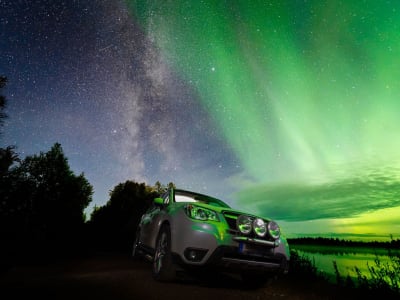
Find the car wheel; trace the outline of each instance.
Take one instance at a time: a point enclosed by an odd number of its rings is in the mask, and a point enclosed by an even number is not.
[[[160,231],[157,240],[155,253],[153,261],[153,276],[156,280],[161,281],[172,281],[175,277],[175,269],[172,261],[171,246],[171,239],[170,228],[167,226],[163,226]]]
[[[140,234],[140,228],[138,228],[136,232],[135,239],[132,250],[132,257],[134,258],[138,258],[140,256],[141,252],[139,248]]]

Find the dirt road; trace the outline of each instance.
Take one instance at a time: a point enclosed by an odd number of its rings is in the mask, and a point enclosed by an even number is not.
[[[219,299],[227,300],[244,299],[248,300],[259,299],[355,299],[333,286],[324,283],[308,282],[301,279],[294,279],[290,276],[286,276],[275,279],[262,288],[254,289],[245,289],[238,278],[225,275],[219,275],[214,277],[214,273],[205,278],[194,280],[187,280],[170,283],[162,283],[154,281],[151,274],[151,266],[149,262],[143,261],[135,261],[128,257],[121,255],[111,255],[107,254],[85,259],[73,259],[66,261],[49,263],[42,265],[36,265],[15,267],[0,275],[0,283],[1,299],[30,299],[34,298],[43,299],[69,299],[73,300],[86,299],[180,299],[191,300],[200,299],[204,300]]]

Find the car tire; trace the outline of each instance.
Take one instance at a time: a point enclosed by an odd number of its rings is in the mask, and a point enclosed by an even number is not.
[[[139,248],[140,234],[140,228],[138,228],[136,232],[135,239],[134,244],[133,242],[132,254],[132,258],[136,258],[140,257],[141,252]]]
[[[152,273],[154,278],[158,281],[172,281],[175,277],[175,267],[172,260],[171,245],[171,235],[169,226],[165,225],[160,229],[157,239],[154,258],[153,259],[153,264]]]

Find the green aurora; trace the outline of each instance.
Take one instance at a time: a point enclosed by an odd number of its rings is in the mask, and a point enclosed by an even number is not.
[[[134,18],[157,47],[165,61],[181,75],[197,94],[227,143],[241,162],[244,172],[231,179],[243,188],[236,196],[239,205],[250,206],[255,210],[282,221],[288,233],[345,233],[398,236],[400,232],[400,140],[399,136],[400,124],[400,1],[330,1],[326,0],[248,1],[181,1],[133,1],[127,1]]]

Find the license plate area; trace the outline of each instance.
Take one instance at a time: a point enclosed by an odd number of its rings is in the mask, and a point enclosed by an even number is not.
[[[273,255],[273,249],[266,247],[262,245],[253,244],[249,243],[240,242],[239,245],[238,252],[241,254],[246,255],[259,256],[259,257],[270,256],[272,253]]]

